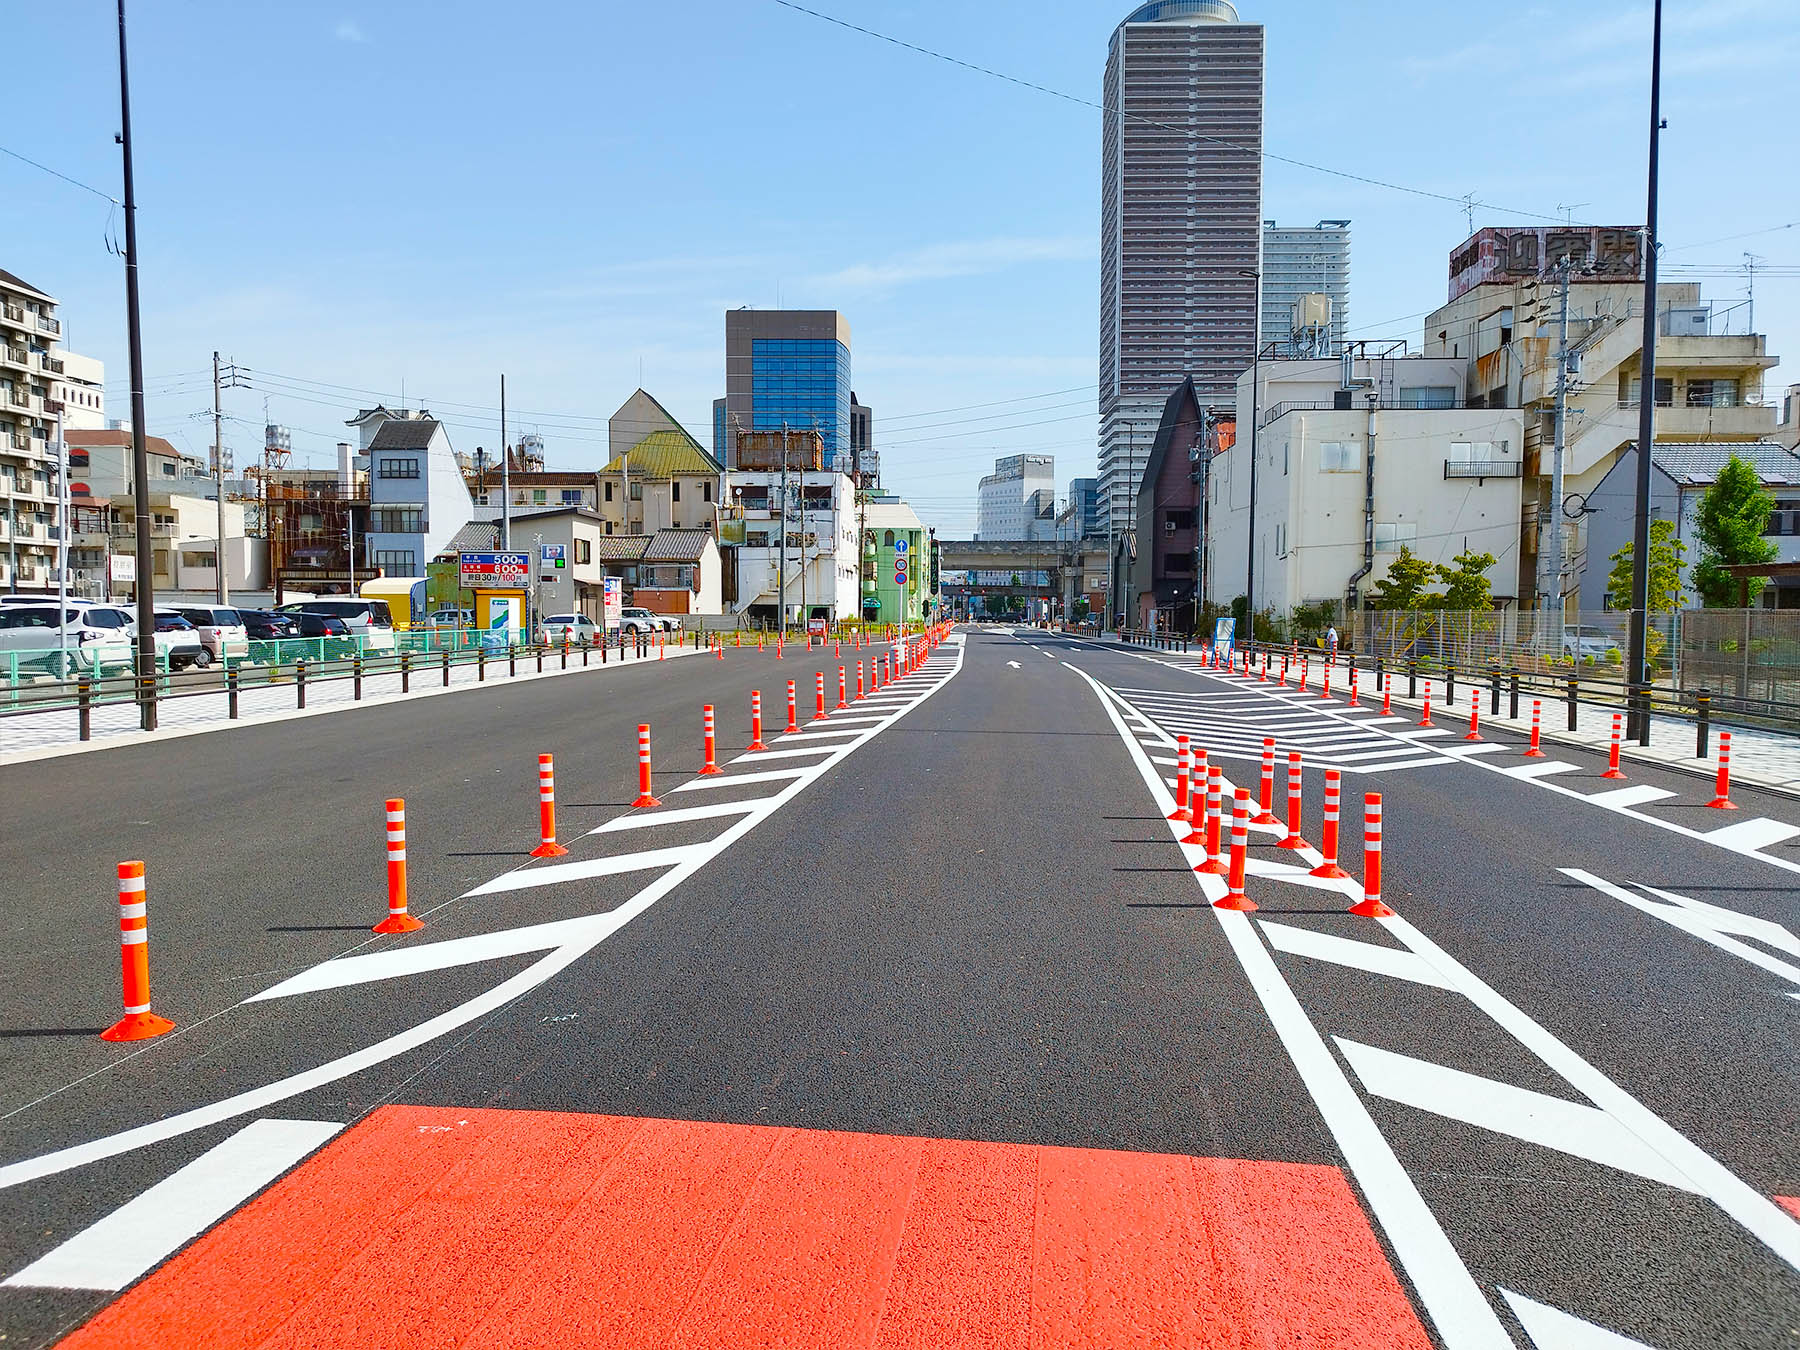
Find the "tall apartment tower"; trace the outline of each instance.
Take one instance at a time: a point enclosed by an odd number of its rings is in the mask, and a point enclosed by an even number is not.
[[[838,311],[753,310],[745,308],[726,312],[726,398],[714,403],[714,452],[728,468],[736,467],[736,433],[742,431],[818,431],[823,441],[824,467],[847,475],[851,470],[852,417],[850,327]]]
[[[1232,404],[1237,376],[1253,362],[1258,320],[1255,271],[1260,267],[1264,45],[1264,27],[1242,22],[1228,0],[1153,0],[1134,9],[1112,34],[1104,82],[1101,275],[1099,499],[1100,529],[1130,528],[1138,483],[1170,392],[1192,373],[1200,403]]]
[[[1331,302],[1329,333],[1334,351],[1343,344],[1347,331],[1350,252],[1350,224],[1349,220],[1320,220],[1314,227],[1280,227],[1273,219],[1263,222],[1263,239],[1261,344],[1287,344],[1293,330],[1293,307],[1304,294],[1324,294]]]

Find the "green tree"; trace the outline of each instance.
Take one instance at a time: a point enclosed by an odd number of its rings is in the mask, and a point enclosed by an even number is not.
[[[1440,565],[1436,568],[1437,576],[1447,584],[1440,608],[1451,611],[1486,611],[1492,608],[1491,586],[1487,571],[1498,562],[1494,554],[1465,551],[1454,558],[1451,565]]]
[[[1734,607],[1739,603],[1740,581],[1722,569],[1728,566],[1772,562],[1778,550],[1774,542],[1764,537],[1774,505],[1773,495],[1764,488],[1753,466],[1733,454],[1700,501],[1696,519],[1699,556],[1692,573],[1692,584],[1707,607]],[[1753,578],[1748,585],[1748,597],[1753,600],[1767,583],[1767,578]]]
[[[1443,594],[1424,590],[1440,574],[1437,566],[1413,554],[1408,546],[1402,545],[1398,555],[1390,565],[1386,574],[1373,588],[1375,607],[1379,609],[1413,609],[1442,607]]]
[[[1650,522],[1650,549],[1648,587],[1648,607],[1651,613],[1670,613],[1681,606],[1680,570],[1685,544],[1675,538],[1673,521],[1657,519]],[[1628,543],[1610,556],[1613,566],[1608,579],[1608,593],[1614,609],[1627,610],[1631,608],[1633,575],[1634,545]]]

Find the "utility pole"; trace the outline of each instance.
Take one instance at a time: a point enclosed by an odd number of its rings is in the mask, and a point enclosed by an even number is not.
[[[58,472],[58,604],[66,611],[71,504],[68,477],[68,457],[64,431],[64,415],[60,399],[56,419],[56,440]],[[58,624],[59,659],[57,668],[58,678],[66,678],[68,672],[66,658],[63,653],[67,638],[66,624]]]
[[[123,200],[129,365],[132,430],[136,560],[135,596],[137,616],[136,659],[141,730],[154,731],[158,725],[154,681],[156,670],[152,530],[145,423],[145,405],[135,217],[135,200],[128,83],[125,0],[117,0],[121,118],[121,128],[117,139],[122,149]]]
[[[221,383],[221,366],[219,352],[213,354],[214,429],[213,470],[216,504],[215,573],[215,597],[217,605],[224,606],[230,604],[226,558],[224,472],[223,464],[221,388],[247,388],[239,379],[239,371],[234,362],[227,369],[225,383]]]
[[[1660,72],[1662,48],[1662,0],[1654,0],[1646,214],[1642,249],[1645,278],[1642,348],[1640,366],[1639,432],[1633,549],[1632,590],[1625,678],[1628,691],[1641,690],[1648,685],[1647,648],[1651,476],[1654,427],[1657,314],[1657,221],[1660,136]],[[1647,742],[1648,728],[1647,698],[1639,694],[1629,696],[1630,733]]]
[[[510,451],[507,439],[506,413],[505,376],[503,372],[500,376],[500,426],[502,465],[502,523],[501,548],[509,552],[511,548],[510,523],[511,519],[510,502]],[[629,520],[629,509],[627,501],[626,509],[627,531]]]
[[[1538,584],[1544,627],[1539,639],[1545,653],[1555,652],[1566,589],[1566,565],[1562,521],[1562,505],[1564,498],[1566,401],[1569,366],[1568,339],[1568,314],[1572,261],[1566,254],[1557,263],[1560,282],[1558,365],[1554,410],[1552,478],[1548,503],[1540,508],[1538,526]]]

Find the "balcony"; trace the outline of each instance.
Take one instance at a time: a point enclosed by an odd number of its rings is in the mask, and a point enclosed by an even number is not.
[[[1728,406],[1673,406],[1659,401],[1655,409],[1654,425],[1656,440],[1693,441],[1721,441],[1754,440],[1771,433],[1777,424],[1777,411],[1774,406],[1751,403]],[[1627,412],[1635,419],[1639,404],[1633,400],[1619,402],[1618,411]]]
[[[54,335],[59,335],[61,330],[60,322],[56,319],[40,315],[37,319],[37,326],[40,331]]]
[[[0,306],[0,315],[3,315],[4,319],[18,325],[25,325],[25,312],[22,307],[11,305]]]
[[[31,438],[23,432],[10,432],[10,448],[16,452],[28,452],[31,448]]]
[[[110,528],[110,533],[113,540],[135,541],[136,537],[136,523],[131,521],[113,523]],[[171,539],[175,537],[176,527],[173,523],[158,523],[151,524],[150,532],[152,539]]]
[[[41,358],[42,369],[47,373],[60,376],[65,373],[65,364],[63,360],[46,355]]]
[[[31,403],[29,391],[15,388],[8,391],[8,403],[13,407],[29,408]]]
[[[1445,460],[1443,477],[1447,480],[1454,479],[1517,478],[1522,477],[1523,465],[1520,460]]]
[[[25,347],[0,347],[0,363],[14,366],[24,369],[29,369],[29,351]]]

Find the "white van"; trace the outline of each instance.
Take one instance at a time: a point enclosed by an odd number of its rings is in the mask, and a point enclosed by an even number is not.
[[[365,649],[391,649],[396,645],[390,610],[386,601],[378,599],[344,598],[326,598],[285,604],[280,612],[317,614],[341,619]]]

